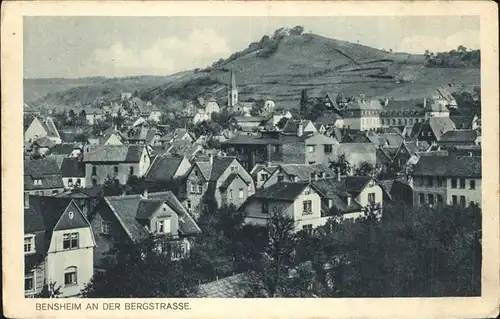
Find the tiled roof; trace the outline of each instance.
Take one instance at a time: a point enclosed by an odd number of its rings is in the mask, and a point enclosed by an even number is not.
[[[226,179],[219,187],[222,189],[227,189],[227,188],[235,179],[239,178],[243,180],[244,183],[248,185],[250,183],[244,179],[237,173],[231,173]]]
[[[57,144],[50,148],[50,153],[53,154],[59,154],[70,155],[74,149],[79,147],[79,144],[68,143],[64,143],[62,144]]]
[[[399,149],[399,147],[397,146],[395,147],[381,147],[380,149],[391,159],[393,159]]]
[[[184,156],[191,157],[195,155],[199,152],[203,150],[203,146],[199,144],[195,144],[190,141],[186,140],[176,140],[178,141],[174,141],[168,149],[168,153],[173,154],[171,155]]]
[[[406,111],[419,112],[419,113],[423,111],[423,102],[420,100],[389,100],[387,105],[382,108],[384,109],[382,110],[391,112],[392,111]]]
[[[172,179],[176,172],[179,166],[183,159],[183,157],[179,156],[157,156],[153,162],[146,176],[146,181],[167,180]]]
[[[410,154],[414,154],[418,152],[422,152],[427,150],[430,146],[426,141],[419,141],[417,144],[417,141],[409,141],[404,143],[410,153]]]
[[[327,177],[331,177],[335,175],[335,173],[325,165],[321,164],[312,164],[314,165],[306,164],[279,164],[279,167],[288,175],[293,175],[297,177],[301,181],[306,181],[311,179],[311,174],[325,173]]]
[[[285,125],[282,131],[284,132],[282,133],[296,133],[298,129],[299,124],[301,124],[303,125],[303,129],[305,129],[308,124],[312,122],[308,120],[288,120]]]
[[[207,160],[207,162],[201,161],[196,161],[196,165],[197,165],[206,181],[209,181],[211,176],[212,166]]]
[[[256,276],[250,273],[241,273],[236,275],[235,275],[197,286],[195,292],[192,297],[203,298],[241,298],[245,297],[250,290],[253,283],[258,280]]]
[[[64,158],[61,167],[61,173],[62,177],[85,177],[85,164],[77,159],[75,158]]]
[[[345,185],[346,191],[352,194],[358,194],[363,190],[366,185],[372,178],[368,176],[349,176],[345,177]]]
[[[46,136],[44,136],[37,139],[36,139],[34,143],[38,144],[41,147],[45,147],[50,148],[56,145],[56,143]]]
[[[451,130],[455,130],[455,125],[453,121],[449,118],[447,117],[432,117],[427,120],[429,121],[424,122],[424,126],[427,122],[437,139],[439,141],[442,135],[446,132]]]
[[[47,133],[47,136],[52,137],[60,137],[58,131],[52,118],[51,119],[50,117],[45,120],[46,121],[40,120],[40,122],[44,128]]]
[[[85,154],[83,161],[86,162],[117,162],[136,163],[140,161],[144,146],[140,145],[103,145],[90,152]]]
[[[316,124],[325,125],[333,125],[337,120],[343,118],[335,112],[327,111],[329,112],[326,112],[315,121]]]
[[[373,99],[367,99],[355,98],[348,103],[346,109],[355,110],[359,109],[366,110],[381,110],[383,107],[380,102],[379,100]]]
[[[149,219],[158,209],[163,203],[163,201],[159,200],[158,200],[141,199],[138,206],[136,216],[137,219]]]
[[[125,196],[121,196],[105,197],[105,200],[113,211],[133,241],[134,240],[138,240],[148,234],[148,230],[138,221],[137,216],[141,202],[145,200],[141,195],[127,195]],[[179,231],[184,234],[193,234],[201,232],[201,231],[196,223],[172,192],[168,191],[166,192],[152,193],[148,194],[147,202],[154,202],[156,201],[161,204],[163,202],[167,203],[177,214],[179,218]],[[156,204],[142,204],[140,215],[145,216],[152,213],[152,210]]]
[[[217,181],[235,159],[235,157],[223,156],[225,157],[214,157],[213,159],[213,163],[210,176],[210,181]]]
[[[413,175],[418,176],[434,176],[457,177],[482,177],[481,162],[481,157],[477,156],[460,157],[458,156],[425,156],[420,158],[414,169]]]
[[[57,164],[55,160],[48,158],[32,160],[24,160],[24,189],[27,190],[42,189],[63,188],[64,186],[60,172]],[[33,179],[37,179],[42,178],[42,185],[34,185]]]
[[[474,116],[464,116],[460,115],[456,116],[451,116],[450,114],[450,119],[454,122],[457,129],[468,129],[472,128],[473,120],[474,120]]]
[[[440,142],[465,142],[474,143],[474,142],[479,135],[477,131],[475,130],[461,129],[463,130],[454,130],[445,132],[441,137]]]
[[[255,180],[257,176],[256,175],[261,169],[265,169],[269,174],[275,173],[274,172],[279,166],[279,164],[271,163],[268,166],[264,164],[259,164],[257,163],[252,169],[250,173]]]
[[[278,182],[266,188],[262,189],[250,197],[254,198],[263,199],[279,200],[290,201],[294,201],[297,196],[301,194],[304,189],[310,183],[306,182]]]

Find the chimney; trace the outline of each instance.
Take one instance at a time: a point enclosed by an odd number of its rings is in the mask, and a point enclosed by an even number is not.
[[[424,108],[426,107],[427,103],[427,98],[424,98],[424,100],[423,104]]]
[[[297,128],[297,136],[300,137],[303,135],[303,126],[302,121],[300,121]]]
[[[349,193],[347,196],[347,205],[348,207],[351,203],[351,196]]]
[[[145,199],[149,198],[148,197],[148,190],[146,187],[143,192],[142,198],[143,197]]]
[[[211,153],[209,153],[208,157],[209,155],[209,163],[212,167],[213,163],[213,154]]]
[[[420,140],[416,139],[416,144],[417,148],[419,145],[419,141]]]

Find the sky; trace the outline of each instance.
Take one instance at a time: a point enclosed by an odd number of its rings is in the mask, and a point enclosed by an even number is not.
[[[413,53],[422,53],[427,49],[433,52],[448,51],[461,44],[468,48],[479,49],[479,16],[379,16],[331,17],[24,17],[24,78],[74,78],[94,76],[116,77],[142,75],[165,75],[209,65],[220,58],[225,58],[234,52],[244,49],[252,42],[260,40],[263,35],[271,35],[277,28],[301,25],[305,30],[326,37],[358,43],[382,49]]]

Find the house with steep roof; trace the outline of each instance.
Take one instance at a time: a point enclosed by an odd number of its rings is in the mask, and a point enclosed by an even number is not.
[[[416,139],[427,142],[428,144],[432,144],[440,140],[443,134],[449,131],[456,130],[455,124],[450,118],[444,117],[430,117],[425,122],[416,124],[413,126],[411,134],[412,139]]]
[[[480,128],[480,119],[477,114],[473,114],[475,115],[450,115],[450,119],[454,122],[457,129],[466,129],[475,130]]]
[[[52,118],[50,117],[43,119],[35,117],[24,133],[24,140],[32,142],[42,137],[46,137],[52,141],[56,144],[62,143],[62,140],[57,128]]]
[[[165,192],[150,193],[146,191],[142,194],[104,197],[97,206],[94,214],[90,220],[97,245],[94,258],[96,268],[107,268],[114,264],[113,248],[120,244],[129,243],[138,243],[152,234],[164,238],[170,247],[171,258],[176,259],[184,258],[189,254],[192,237],[200,234],[201,230],[193,218],[173,193],[169,191]]]
[[[288,120],[284,127],[282,131],[283,134],[289,135],[289,134],[293,135],[297,134],[298,129],[299,131],[299,126],[302,125],[302,133],[305,134],[313,134],[319,131],[317,129],[316,127],[312,121],[308,120]]]
[[[318,180],[318,179],[331,178],[335,176],[335,172],[330,169],[324,164],[296,164],[278,163],[272,174],[271,174],[263,184],[262,187],[266,188],[278,182],[286,181],[289,182],[302,182]]]
[[[24,160],[24,190],[25,202],[30,195],[44,195],[49,196],[58,194],[64,190],[64,183],[57,163],[54,159],[48,158],[42,158],[44,159],[28,160]]]
[[[265,164],[257,164],[251,169],[250,174],[254,181],[256,189],[260,189],[269,178],[279,166],[279,164],[277,163],[267,163]]]
[[[55,196],[61,198],[68,198],[73,200],[87,218],[90,218],[95,211],[95,208],[103,196],[103,186],[92,186],[90,187],[71,188]]]
[[[80,160],[76,158],[63,158],[60,169],[65,189],[80,188],[86,188],[85,171],[85,164]]]
[[[328,130],[335,127],[340,128],[344,127],[344,122],[342,117],[339,113],[331,111],[325,111],[323,115],[317,118],[314,122],[317,125],[322,125],[324,126],[326,130]]]
[[[187,156],[183,156],[160,155],[155,157],[145,175],[145,182],[149,190],[152,190],[170,185],[171,182],[184,176],[188,173],[192,166],[192,165]]]
[[[127,183],[128,177],[133,175],[142,178],[149,168],[151,159],[146,145],[135,145],[127,144],[125,145],[106,145],[100,146],[93,150],[84,154],[83,161],[85,165],[85,180],[86,185],[102,185],[106,179],[110,178],[119,180],[122,185]]]
[[[311,186],[309,182],[278,182],[266,188],[261,189],[247,199],[242,208],[246,215],[245,222],[251,224],[262,226],[267,226],[270,218],[273,214],[282,214],[291,218],[294,222],[294,228],[297,232],[301,230],[312,231],[312,229],[325,224],[328,218],[327,216],[322,216],[321,209],[321,198],[318,192]]]
[[[96,244],[90,223],[72,199],[41,196],[30,196],[28,205],[24,208],[24,243],[25,297],[33,297],[41,292],[45,285],[55,284],[55,289],[60,288],[61,297],[76,297],[91,279],[94,273],[93,255]]]
[[[370,207],[373,208],[373,212],[380,217],[382,213],[384,193],[384,191],[380,184],[376,180],[369,176],[342,176],[338,175],[333,178],[319,179],[311,182],[311,186],[317,191],[321,198],[322,203],[322,216],[331,216],[340,217],[344,219],[354,219],[365,216]]]
[[[412,158],[423,152],[429,151],[430,145],[426,142],[421,142],[417,140],[413,141],[403,141],[392,156],[392,160],[400,170],[412,163],[410,160]]]
[[[412,178],[414,193],[414,206],[437,206],[445,204],[467,206],[472,202],[481,205],[482,200],[481,193],[481,184],[482,176],[481,157],[477,156],[449,156],[422,156],[416,164],[412,173]]]
[[[239,207],[248,197],[255,193],[255,185],[251,176],[239,162],[235,157],[222,156],[220,157],[209,156],[208,161],[198,160],[194,161],[191,169],[183,180],[179,190],[178,196],[188,210],[194,214],[198,218],[202,212],[209,209],[232,205]]]

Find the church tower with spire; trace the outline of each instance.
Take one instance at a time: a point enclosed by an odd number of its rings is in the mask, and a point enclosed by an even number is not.
[[[233,67],[232,69],[231,67],[231,71],[230,80],[228,86],[228,107],[232,107],[236,105],[238,102],[238,89],[237,89],[235,76]]]

